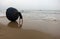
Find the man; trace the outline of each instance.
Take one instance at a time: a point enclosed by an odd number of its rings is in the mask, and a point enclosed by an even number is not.
[[[6,17],[11,21],[16,21],[18,18],[19,16],[21,20],[22,19],[23,19],[21,12],[17,12],[19,11],[15,9],[16,8],[11,7],[7,9],[6,13]]]

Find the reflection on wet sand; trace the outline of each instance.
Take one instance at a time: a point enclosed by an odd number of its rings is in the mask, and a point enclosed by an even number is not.
[[[15,22],[12,22],[8,23],[8,27],[15,28],[21,28],[22,26],[22,24],[19,24],[19,27],[18,24],[15,20]]]

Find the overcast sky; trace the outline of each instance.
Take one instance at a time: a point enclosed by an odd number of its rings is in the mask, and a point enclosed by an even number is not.
[[[60,0],[0,0],[0,10],[3,10],[8,8],[9,7],[14,7],[20,10],[23,10],[21,9],[26,10],[60,10]]]

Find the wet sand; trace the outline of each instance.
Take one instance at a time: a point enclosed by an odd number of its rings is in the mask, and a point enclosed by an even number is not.
[[[54,21],[48,20],[38,20],[25,18],[23,20],[23,24],[21,25],[19,25],[19,21],[18,20],[15,22],[11,22],[5,17],[0,17],[0,39],[60,39],[60,20],[52,20]]]

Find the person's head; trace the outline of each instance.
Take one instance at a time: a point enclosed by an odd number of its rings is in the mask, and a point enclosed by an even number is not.
[[[21,12],[18,12],[18,13],[20,17],[20,19],[23,19]]]

